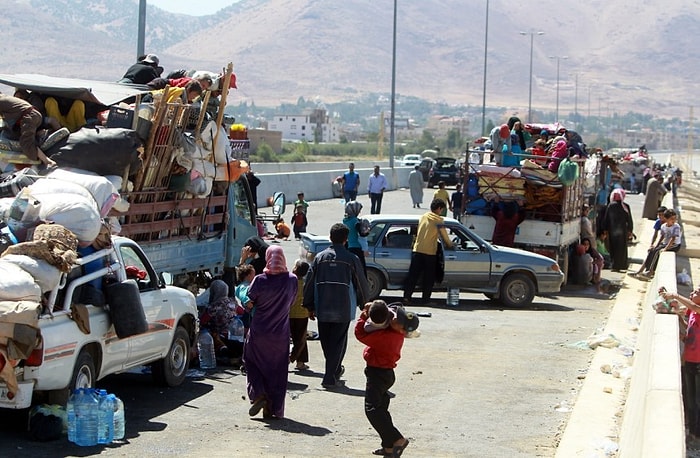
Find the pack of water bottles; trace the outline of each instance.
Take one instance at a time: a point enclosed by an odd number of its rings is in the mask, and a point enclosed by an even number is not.
[[[81,446],[93,446],[99,444],[108,444],[124,438],[125,432],[124,404],[115,394],[107,394],[106,390],[99,390],[92,388],[82,388],[74,391],[69,398],[66,408],[69,441]]]

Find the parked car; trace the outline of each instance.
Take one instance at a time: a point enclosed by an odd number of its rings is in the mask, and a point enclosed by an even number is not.
[[[421,155],[419,154],[409,154],[402,157],[401,164],[403,166],[410,166],[412,167],[416,165],[419,165],[422,159]]]
[[[559,292],[565,278],[556,262],[550,258],[522,250],[492,245],[481,238],[459,222],[451,218],[445,218],[445,226],[455,248],[444,250],[445,273],[441,288],[458,288],[465,291],[479,292],[510,307],[528,306],[536,295]],[[370,287],[370,299],[376,299],[384,289],[395,290],[402,289],[410,264],[413,241],[417,230],[420,215],[368,215],[371,229],[367,238],[370,254],[366,259],[368,280]],[[312,261],[315,255],[330,245],[329,238],[308,234],[302,234],[301,253],[307,260]]]
[[[439,181],[444,181],[446,185],[457,185],[460,181],[460,170],[456,163],[456,159],[448,157],[437,157],[428,172],[427,187],[432,188],[437,185]]]

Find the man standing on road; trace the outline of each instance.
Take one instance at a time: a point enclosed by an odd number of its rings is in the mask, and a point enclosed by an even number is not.
[[[423,198],[423,191],[424,181],[418,165],[414,166],[414,170],[409,173],[408,181],[410,192],[411,197],[413,204],[413,208],[419,208]]]
[[[343,361],[347,347],[348,331],[350,323],[355,317],[356,307],[363,307],[369,296],[369,288],[359,258],[344,247],[350,230],[343,223],[335,223],[330,230],[331,246],[317,255],[311,265],[304,288],[304,297],[303,306],[309,310],[311,319],[318,319],[319,338],[325,360],[325,372],[322,382],[324,388],[332,389],[344,385],[339,379],[344,373]]]
[[[410,267],[405,281],[403,298],[405,303],[410,302],[419,277],[423,273],[422,292],[422,300],[425,304],[430,300],[435,279],[438,259],[437,254],[439,236],[442,240],[443,245],[447,248],[453,248],[446,230],[443,225],[444,219],[440,214],[446,210],[447,203],[440,199],[434,199],[431,203],[430,210],[420,218],[416,236],[413,246]]]
[[[350,163],[348,172],[343,175],[343,193],[345,201],[347,202],[356,200],[359,187],[360,183],[360,177],[358,173],[354,171],[354,163]]]
[[[385,175],[380,172],[380,167],[376,164],[374,167],[374,173],[370,175],[369,179],[368,190],[369,197],[371,201],[371,214],[380,214],[382,201],[384,191],[387,189],[388,185]]]

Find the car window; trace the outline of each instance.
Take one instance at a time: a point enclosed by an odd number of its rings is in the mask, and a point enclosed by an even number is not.
[[[417,230],[417,226],[408,224],[396,224],[389,227],[383,239],[383,246],[389,248],[411,249],[412,247],[415,236]]]
[[[139,253],[131,247],[127,245],[120,246],[120,251],[124,264],[124,266],[127,271],[127,277],[137,280],[140,291],[151,289],[155,289],[157,287],[157,283],[153,277],[152,273],[148,268],[145,262],[141,258]]]
[[[369,247],[375,246],[382,233],[384,229],[385,225],[384,223],[376,223],[370,230],[370,232],[367,237],[367,242]]]
[[[446,228],[450,239],[454,246],[455,250],[464,251],[480,251],[480,247],[478,243],[474,240],[458,226],[448,225]]]

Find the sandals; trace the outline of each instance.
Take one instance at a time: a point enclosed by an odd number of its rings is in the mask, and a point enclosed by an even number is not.
[[[404,451],[409,444],[409,440],[405,439],[404,445],[397,445],[393,446],[392,450],[388,451],[384,448],[379,448],[373,451],[372,450],[372,455],[396,458],[401,457]]]
[[[396,458],[400,457],[404,451],[405,449],[409,444],[409,440],[407,439],[406,439],[403,445],[398,445],[394,446],[392,452],[391,457]]]
[[[306,364],[302,364],[301,366],[295,366],[295,370],[299,371],[308,370],[309,368],[310,367]]]
[[[262,409],[267,406],[266,405],[266,400],[265,398],[261,396],[254,401],[249,410],[249,416],[253,416],[257,415],[260,411]]]

